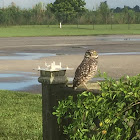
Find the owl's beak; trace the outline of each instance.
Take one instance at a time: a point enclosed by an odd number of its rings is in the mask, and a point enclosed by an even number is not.
[[[98,55],[93,58],[97,59],[98,57]]]

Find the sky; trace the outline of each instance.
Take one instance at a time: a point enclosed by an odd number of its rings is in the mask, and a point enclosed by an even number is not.
[[[0,7],[6,6],[4,7],[6,7],[12,3],[12,2],[16,3],[16,5],[22,8],[31,8],[37,3],[41,2],[47,4],[47,3],[51,3],[52,1],[52,3],[56,0],[0,0]],[[130,6],[132,8],[137,5],[140,6],[140,0],[106,0],[108,4],[110,8],[123,7],[125,6],[123,5]],[[91,11],[94,8],[95,9],[99,6],[100,2],[104,2],[105,0],[85,0],[86,4],[86,8],[90,9]]]

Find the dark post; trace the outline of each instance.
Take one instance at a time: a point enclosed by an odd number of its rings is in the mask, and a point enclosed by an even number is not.
[[[129,24],[130,21],[130,17],[128,12],[128,31],[130,28],[130,22]]]
[[[94,27],[95,25],[95,15],[93,15],[93,30],[96,28]]]
[[[77,13],[77,28],[79,28],[79,13]]]
[[[52,115],[54,105],[55,106],[56,106],[59,99],[57,96],[61,91],[59,90],[67,86],[66,85],[67,81],[68,81],[66,76],[65,75],[66,70],[54,71],[49,71],[41,70],[40,73],[40,77],[38,79],[39,82],[42,83],[42,107],[43,125],[43,140],[62,140],[60,135],[59,130],[57,123],[56,117]]]
[[[113,28],[112,27],[114,15],[113,16],[113,12],[112,10],[110,14],[111,22],[111,31]]]
[[[112,29],[112,25],[113,15],[111,13],[111,31]]]

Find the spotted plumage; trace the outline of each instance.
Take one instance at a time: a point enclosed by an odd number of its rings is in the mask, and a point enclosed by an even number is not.
[[[86,86],[86,82],[88,82],[95,74],[97,70],[98,59],[98,55],[96,51],[92,50],[87,50],[86,52],[83,60],[76,70],[75,72],[75,76],[73,82],[73,88],[76,89],[79,85],[84,84],[82,85]]]

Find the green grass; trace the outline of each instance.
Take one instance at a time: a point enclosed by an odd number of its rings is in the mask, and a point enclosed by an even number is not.
[[[10,91],[6,91],[0,90],[0,140],[42,140],[42,118],[41,99],[41,95],[35,95],[27,93],[23,93]]]
[[[77,36],[84,35],[103,35],[122,34],[131,35],[136,34],[140,34],[140,25],[138,24],[133,24],[129,25],[130,29],[128,31],[128,25],[126,24],[115,24],[117,25],[112,25],[112,31],[111,29],[111,25],[95,25],[93,31],[93,25],[79,25],[77,29],[77,25],[62,25],[62,29],[60,29],[58,25],[50,25],[48,28],[48,25],[32,25],[18,26],[14,26],[0,27],[0,37],[16,37],[33,36],[62,36],[79,35]]]

